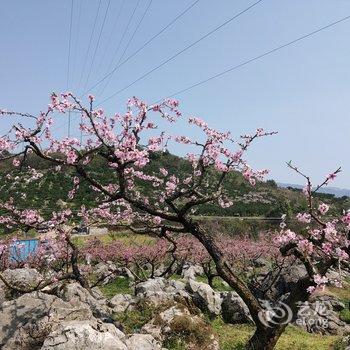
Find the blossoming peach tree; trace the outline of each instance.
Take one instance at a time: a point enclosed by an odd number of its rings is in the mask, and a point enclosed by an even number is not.
[[[201,119],[194,117],[188,119],[189,125],[199,129],[204,137],[197,141],[182,135],[170,135],[157,129],[156,117],[162,119],[167,123],[175,123],[181,115],[178,109],[178,102],[170,99],[158,104],[148,105],[136,98],[130,99],[124,114],[107,115],[102,109],[94,108],[94,96],[89,95],[87,106],[70,92],[59,95],[52,93],[49,106],[38,115],[1,110],[0,115],[4,118],[21,117],[33,122],[29,128],[20,123],[15,124],[8,133],[0,137],[0,153],[2,161],[11,160],[14,167],[25,169],[27,157],[32,154],[50,164],[53,171],[72,173],[72,188],[63,198],[73,201],[83,181],[95,192],[97,205],[93,208],[81,207],[76,215],[87,223],[92,221],[128,225],[134,232],[155,234],[170,241],[178,234],[189,234],[200,242],[215,265],[215,273],[230,285],[241,297],[248,307],[257,330],[247,344],[247,349],[272,349],[288,323],[281,318],[267,324],[263,316],[266,311],[257,291],[257,284],[252,284],[242,277],[239,270],[228,252],[229,248],[217,243],[216,239],[193,215],[198,207],[207,203],[215,203],[222,207],[232,206],[232,199],[225,194],[226,181],[230,172],[239,172],[253,185],[267,174],[266,170],[254,171],[244,159],[244,154],[255,139],[274,134],[260,129],[251,135],[242,135],[236,142],[228,132],[220,132],[210,127]],[[305,266],[306,274],[298,278],[283,297],[283,302],[294,312],[299,302],[307,299],[310,293],[328,283],[326,273],[331,268],[348,268],[350,213],[336,219],[327,220],[327,205],[321,204],[315,208],[310,179],[290,163],[290,166],[308,181],[304,192],[308,200],[308,212],[299,214],[298,219],[305,224],[305,229],[295,232],[283,226],[274,244],[278,246],[282,259],[292,259]],[[147,170],[152,161],[152,155],[165,150],[172,142],[181,144],[188,148],[186,158],[191,166],[179,175],[163,167],[152,173]],[[83,142],[71,137],[55,138],[52,132],[54,114],[66,114],[70,111],[81,115],[80,129],[86,136]],[[29,209],[17,211],[15,202],[2,203],[5,213],[0,217],[4,224],[33,227],[44,222],[39,213]],[[58,227],[70,252],[70,261],[74,276],[85,286],[89,287],[79,270],[77,249],[62,225],[71,213],[55,213],[50,222],[51,227]],[[109,175],[108,181],[100,179],[92,170],[91,165],[96,159]],[[325,185],[337,175],[338,170],[326,179],[316,190]],[[141,192],[142,184],[146,185],[151,191]],[[280,296],[271,301],[278,304]]]

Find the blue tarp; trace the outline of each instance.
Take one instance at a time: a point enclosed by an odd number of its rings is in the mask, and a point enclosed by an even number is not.
[[[37,250],[39,241],[36,239],[27,239],[23,240],[17,240],[11,247],[11,258],[12,260],[21,261],[25,260]]]

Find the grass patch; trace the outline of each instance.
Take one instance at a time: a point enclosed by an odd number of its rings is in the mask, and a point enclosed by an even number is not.
[[[107,244],[111,243],[115,241],[120,241],[127,245],[137,245],[152,244],[156,239],[150,236],[146,235],[140,235],[133,233],[129,231],[120,231],[116,232],[110,232],[106,234],[96,235],[72,236],[73,242],[79,247],[83,247],[89,240],[98,238],[102,243]]]
[[[288,326],[285,332],[279,340],[276,346],[276,350],[327,350],[332,349],[332,347],[340,338],[336,336],[326,336],[308,333],[294,326]],[[225,324],[222,319],[218,318],[211,322],[213,327],[219,337],[221,350],[243,350],[245,344],[254,331],[254,326],[248,325],[233,325]]]
[[[219,292],[226,291],[232,291],[232,288],[224,283],[224,281],[219,277],[215,277],[213,280],[213,289]],[[202,282],[208,284],[208,280],[207,280],[206,276],[197,276],[196,279],[198,282]]]
[[[124,312],[115,314],[114,316],[115,320],[119,321],[123,327],[124,333],[129,334],[135,333],[139,332],[142,327],[152,319],[156,314],[157,310],[155,306],[146,302],[140,301],[137,305],[135,310],[131,310]]]
[[[214,289],[215,290],[219,292],[226,291],[232,291],[232,288],[224,283],[224,281],[219,277],[215,277],[213,281],[213,285]],[[203,276],[196,276],[196,281],[198,282],[202,282],[208,284],[208,280],[207,280],[206,276],[202,275]],[[177,274],[173,274],[170,278],[170,279],[175,280],[184,281],[181,275]]]
[[[345,305],[345,309],[341,311],[340,310],[339,316],[340,314],[340,319],[349,324],[350,324],[350,284],[348,280],[343,286],[342,288],[338,288],[330,286],[331,287],[327,287],[327,294],[330,294],[335,296],[341,300]]]
[[[172,280],[177,280],[182,281],[183,279],[181,275],[177,274],[172,274],[174,275],[171,275],[169,279]]]
[[[147,307],[149,308],[128,311],[124,313],[119,313],[115,315],[115,320],[119,321],[123,325],[123,330],[126,334],[130,334],[139,332],[141,328],[153,318],[154,314],[154,309]]]
[[[211,339],[210,338],[213,331],[211,326],[199,318],[193,319],[191,316],[184,315],[180,316],[175,316],[169,326],[171,331],[167,334],[167,338],[164,343],[164,346],[170,350],[179,350],[186,349],[185,344],[191,344],[191,349],[207,349],[207,347],[210,343]]]
[[[129,281],[127,278],[121,277],[117,277],[114,281],[109,283],[105,285],[100,286],[99,288],[103,294],[105,298],[111,299],[114,295],[119,294],[132,294],[132,289],[129,285]]]
[[[340,319],[348,324],[350,324],[350,302],[348,301],[345,303],[346,307],[344,310],[340,311],[339,316],[340,314]]]
[[[330,286],[326,288],[326,291],[331,292],[325,294],[330,294],[335,296],[341,300],[344,301],[349,301],[350,299],[350,283],[344,283],[343,287],[342,288],[338,288],[333,286]]]
[[[128,231],[119,231],[117,232],[109,232],[109,233],[105,235],[101,235],[100,239],[104,243],[110,243],[117,240],[127,245],[141,245],[154,243],[156,239],[150,236],[146,235],[141,235]]]

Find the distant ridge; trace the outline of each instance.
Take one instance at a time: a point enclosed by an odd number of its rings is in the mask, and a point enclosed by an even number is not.
[[[350,189],[346,189],[334,187],[330,187],[326,186],[322,188],[318,191],[321,193],[333,194],[336,197],[341,197],[345,196],[350,197]],[[303,186],[295,184],[285,183],[277,183],[279,187],[285,188],[290,187],[298,189],[302,189],[304,187]]]

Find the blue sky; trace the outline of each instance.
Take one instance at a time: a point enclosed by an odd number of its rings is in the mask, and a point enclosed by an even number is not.
[[[335,182],[334,186],[350,188],[350,120],[349,115],[350,97],[350,19],[305,40],[178,96],[184,116],[200,116],[217,129],[230,130],[235,135],[251,131],[258,127],[279,131],[278,135],[260,141],[249,151],[248,158],[253,167],[271,169],[270,177],[282,182],[302,183],[301,179],[284,165],[291,159],[317,181],[341,165],[344,171]],[[123,111],[128,97],[135,95],[149,102],[153,102],[183,88],[350,14],[350,0],[264,0],[252,9],[160,69],[108,101],[102,106],[109,112]],[[0,107],[35,113],[46,107],[50,91],[66,91],[71,0],[53,1],[35,0],[27,1],[14,0],[1,2]],[[140,18],[149,4],[149,0],[140,0],[117,54],[116,49],[138,0],[125,0],[121,10],[123,0],[111,0],[100,42],[93,57],[108,1],[102,0],[88,56],[87,49],[100,0],[73,0],[74,4],[68,89],[80,94],[106,74],[108,68],[117,64]],[[103,100],[254,2],[239,0],[200,0],[189,12],[116,72],[105,89],[103,83],[93,91],[99,101]],[[187,0],[153,0],[139,28],[125,53],[126,58],[194,1]],[[57,133],[67,135],[67,121],[61,116],[55,123],[62,128]],[[1,120],[0,131],[5,131],[8,125]],[[197,131],[192,129],[189,134],[195,137]],[[181,133],[181,124],[173,131]]]

